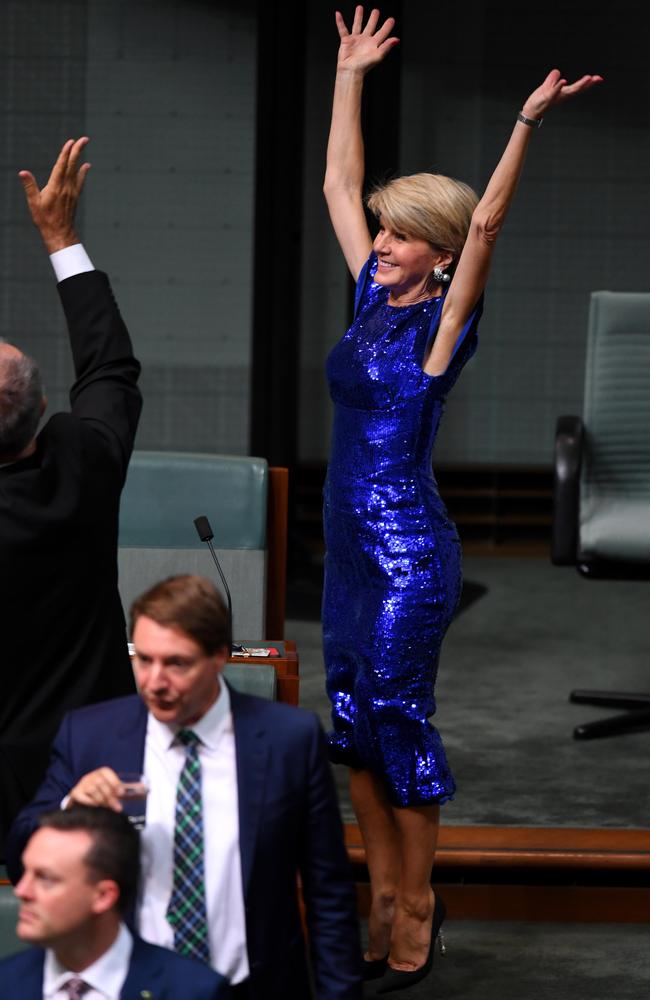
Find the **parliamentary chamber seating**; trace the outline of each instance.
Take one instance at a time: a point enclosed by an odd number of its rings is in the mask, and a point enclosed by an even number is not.
[[[232,594],[235,639],[254,643],[267,638],[279,643],[284,637],[288,476],[287,469],[269,468],[265,459],[222,455],[138,451],[132,456],[121,506],[119,541],[119,585],[125,613],[135,597],[158,580],[176,573],[198,573],[212,579],[222,589],[208,546],[199,539],[193,521],[198,516],[207,515],[214,533],[213,543]],[[240,691],[275,699],[278,689],[276,670],[271,663],[229,662],[224,673],[231,684]],[[0,958],[25,946],[15,937],[18,903],[0,866]]]
[[[583,416],[560,416],[556,431],[552,561],[559,566],[574,565],[587,580],[650,580],[650,293],[597,291],[590,296]],[[648,645],[648,692],[574,690],[569,697],[575,702],[620,710],[618,714],[579,725],[573,732],[576,739],[588,739],[650,728],[650,641]],[[617,678],[617,664],[610,664],[613,686]]]
[[[176,573],[196,573],[212,579],[223,593],[223,587],[206,543],[199,538],[193,521],[196,517],[206,515],[214,533],[213,544],[232,595],[234,641],[255,645],[264,640],[283,641],[285,604],[288,474],[286,469],[270,468],[263,458],[197,453],[134,451],[130,464],[121,504],[119,536],[119,589],[126,615],[133,599],[154,583]],[[271,664],[243,662],[227,664],[225,676],[239,690],[274,698],[276,690],[276,672]]]

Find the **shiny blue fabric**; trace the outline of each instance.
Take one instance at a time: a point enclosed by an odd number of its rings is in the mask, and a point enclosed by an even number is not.
[[[456,609],[462,584],[460,542],[438,493],[432,467],[432,451],[446,396],[476,346],[480,302],[458,339],[450,365],[443,375],[432,377],[422,371],[423,357],[438,327],[443,298],[403,307],[388,306],[388,290],[373,281],[377,258],[372,254],[358,280],[355,321],[327,359],[327,375],[335,408],[332,446],[324,499],[324,519],[326,547],[323,631],[328,694],[332,703],[333,732],[329,736],[331,759],[375,772],[384,779],[392,803],[402,806],[441,802],[453,797],[455,786],[439,734],[428,720],[435,712],[434,688],[440,645]]]

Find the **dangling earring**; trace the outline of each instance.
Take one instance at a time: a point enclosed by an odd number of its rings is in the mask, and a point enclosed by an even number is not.
[[[445,272],[439,265],[436,265],[432,272],[434,280],[438,283],[446,284],[451,280],[450,275]]]

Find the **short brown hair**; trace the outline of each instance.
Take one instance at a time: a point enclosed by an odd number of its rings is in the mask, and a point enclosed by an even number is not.
[[[74,805],[67,809],[57,810],[41,815],[38,822],[40,828],[49,828],[65,832],[86,831],[92,839],[92,845],[81,860],[97,880],[107,878],[116,883],[119,889],[118,909],[123,914],[134,900],[139,876],[139,853],[140,841],[138,833],[125,815],[103,806]]]
[[[198,575],[178,575],[167,578],[155,585],[135,600],[130,608],[130,631],[132,636],[138,618],[144,616],[163,626],[175,628],[185,633],[197,643],[206,655],[211,656],[223,648],[231,649],[231,625],[228,610],[220,593],[211,581]]]

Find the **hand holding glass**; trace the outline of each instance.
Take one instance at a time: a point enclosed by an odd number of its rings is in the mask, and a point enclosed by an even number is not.
[[[116,772],[122,786],[119,797],[124,813],[137,830],[144,829],[146,818],[146,801],[149,788],[145,775],[135,772]]]

